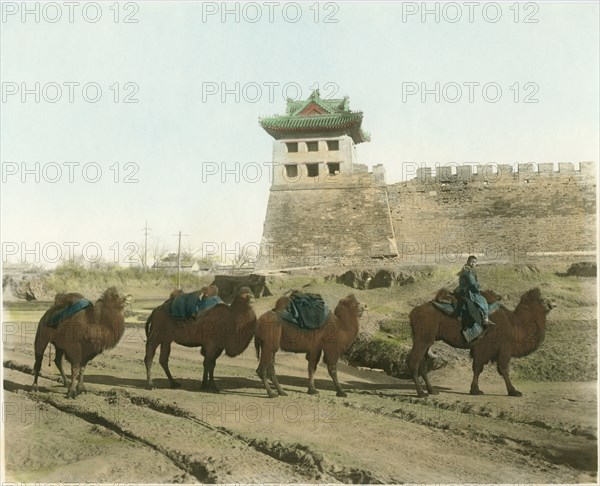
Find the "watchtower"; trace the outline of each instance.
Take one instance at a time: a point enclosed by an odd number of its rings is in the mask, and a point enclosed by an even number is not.
[[[355,144],[370,141],[370,135],[362,130],[363,112],[350,110],[348,96],[341,99],[322,99],[318,90],[314,90],[306,101],[287,100],[286,114],[261,118],[259,122],[263,129],[273,137],[273,178],[263,232],[261,257],[258,263],[262,268],[300,266],[333,263],[349,259],[382,258],[397,255],[393,226],[391,221],[383,165],[376,165],[370,173],[365,165],[356,163]]]

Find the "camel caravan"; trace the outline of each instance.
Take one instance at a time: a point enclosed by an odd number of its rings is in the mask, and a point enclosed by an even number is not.
[[[216,362],[223,352],[230,357],[238,356],[247,349],[253,336],[258,364],[256,372],[270,398],[286,395],[275,374],[275,357],[279,350],[305,354],[308,365],[308,394],[318,394],[314,381],[318,363],[322,357],[339,397],[347,397],[337,377],[337,362],[354,341],[359,331],[359,321],[366,306],[361,304],[352,293],[341,299],[331,311],[320,295],[290,291],[276,301],[274,308],[257,317],[252,306],[255,297],[249,287],[241,287],[229,305],[223,302],[215,285],[210,285],[195,292],[174,291],[164,303],[152,310],[145,323],[145,348],[146,389],[153,390],[152,365],[156,350],[160,346],[159,362],[171,388],[181,387],[169,371],[169,357],[173,343],[188,347],[200,347],[203,358],[203,375],[201,385],[202,391],[219,392],[213,379]],[[427,374],[427,358],[434,343],[440,340],[456,348],[469,349],[473,364],[473,377],[469,393],[475,395],[484,394],[479,388],[478,379],[486,363],[493,362],[505,381],[508,396],[522,396],[510,381],[508,366],[511,358],[525,356],[536,350],[543,341],[547,314],[555,305],[554,301],[542,298],[538,287],[525,292],[515,310],[510,310],[500,303],[501,297],[490,291],[481,292],[486,311],[469,320],[464,295],[443,289],[430,301],[414,307],[409,315],[413,342],[407,363],[419,397],[426,397],[420,379],[424,381],[428,394],[436,394]],[[38,379],[45,350],[51,343],[57,352],[54,361],[67,388],[67,398],[75,398],[77,394],[84,391],[84,373],[87,363],[100,353],[116,346],[124,333],[125,326],[124,309],[131,301],[131,296],[110,286],[94,304],[79,293],[57,294],[53,306],[40,318],[34,342],[35,357],[33,390],[38,392]],[[71,364],[71,381],[67,380],[62,364],[63,355]],[[275,388],[276,394],[269,384],[269,379]]]

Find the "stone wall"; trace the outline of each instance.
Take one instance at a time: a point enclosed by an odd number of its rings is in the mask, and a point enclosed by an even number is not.
[[[481,259],[520,261],[532,253],[596,251],[596,177],[593,163],[581,163],[580,169],[569,163],[560,163],[558,172],[553,172],[553,164],[520,164],[515,167],[508,165],[449,168],[440,167],[434,175],[430,169],[420,170],[416,179],[386,186],[383,166],[374,167],[373,173],[358,170],[357,164],[351,176],[344,174],[321,181],[300,181],[296,184],[276,184],[272,186],[264,226],[261,257],[257,265],[258,269],[367,262],[385,258],[397,262],[438,263],[462,261],[468,254],[477,254]]]
[[[256,268],[275,268],[333,264],[350,259],[365,259],[378,258],[397,255],[387,199],[386,185],[377,183],[377,178],[368,173],[352,177],[354,183],[349,183],[349,179],[328,184],[306,184],[293,187],[273,186],[270,193],[266,218],[264,225],[261,256]]]
[[[516,172],[511,165],[499,165],[495,171],[481,165],[476,173],[463,167],[453,174],[446,168],[439,168],[435,177],[428,171],[421,171],[415,180],[388,186],[390,206],[401,261],[441,262],[454,260],[454,255],[478,254],[491,259],[522,259],[529,253],[594,251],[596,247],[596,186],[594,169],[592,163],[582,163],[579,171],[571,164],[559,164],[559,171],[554,173],[552,164],[540,164],[537,171],[533,164],[518,164]]]

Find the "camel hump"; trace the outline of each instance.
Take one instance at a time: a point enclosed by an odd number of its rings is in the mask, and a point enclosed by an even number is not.
[[[539,287],[536,287],[528,291],[523,295],[522,300],[526,300],[530,301],[541,300],[541,291]]]
[[[498,302],[502,300],[502,296],[494,291],[488,289],[481,292],[481,295],[484,297],[488,304],[492,304]]]
[[[458,302],[458,298],[456,296],[453,292],[446,288],[442,288],[437,291],[435,298],[434,296],[434,301],[437,302],[449,304],[454,305]]]
[[[218,296],[219,292],[219,288],[215,285],[211,284],[207,286],[202,288],[201,291],[205,298],[207,297],[211,297]]]
[[[86,298],[82,294],[74,292],[70,292],[68,293],[60,293],[55,296],[54,305],[57,306],[71,305],[74,304],[80,300]]]
[[[284,311],[288,306],[290,302],[290,297],[286,296],[283,296],[278,299],[273,310],[277,313]]]
[[[170,299],[172,299],[180,295],[184,294],[183,290],[178,288],[176,288],[170,293],[169,298]]]
[[[89,308],[93,310],[93,306],[92,302],[84,298],[80,298],[71,304],[63,304],[59,306],[54,306],[49,312],[44,315],[43,324],[50,327],[55,328],[61,323],[83,310]]]

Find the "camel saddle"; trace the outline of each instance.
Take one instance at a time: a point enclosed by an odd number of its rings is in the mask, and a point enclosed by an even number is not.
[[[218,304],[223,302],[219,296],[204,297],[199,291],[181,294],[174,297],[169,307],[169,313],[173,319],[195,319],[201,314]]]
[[[92,302],[84,298],[83,298],[75,301],[76,302],[65,303],[59,306],[55,306],[47,313],[42,317],[42,323],[47,326],[53,328],[57,328],[58,325],[82,310],[94,305]]]
[[[330,310],[319,294],[305,293],[294,291],[290,296],[290,301],[287,307],[279,312],[279,317],[301,329],[308,330],[318,329],[324,325],[330,314]]]
[[[431,301],[433,305],[449,316],[459,319],[464,327],[471,327],[475,322],[470,313],[465,299],[459,294],[446,289],[440,289],[433,300]],[[489,306],[489,316],[501,306],[500,300],[487,305]]]

